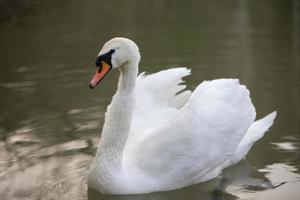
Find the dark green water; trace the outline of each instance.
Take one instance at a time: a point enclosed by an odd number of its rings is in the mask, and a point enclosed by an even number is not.
[[[300,195],[300,39],[300,0],[248,0],[164,1],[131,0],[91,1],[76,0],[70,1],[46,0],[35,3],[33,7],[16,18],[0,23],[0,199],[182,199],[298,199]],[[186,80],[190,88],[195,88],[201,81],[225,77],[239,78],[242,83],[249,87],[259,118],[274,110],[279,112],[274,125],[264,138],[257,142],[249,153],[246,160],[228,169],[219,177],[211,181],[176,191],[146,195],[116,197],[112,196],[103,196],[92,190],[87,191],[85,179],[99,139],[104,113],[116,88],[118,73],[114,72],[99,86],[93,91],[88,88],[89,81],[94,72],[94,61],[103,43],[114,36],[124,36],[134,39],[140,47],[142,55],[141,71],[153,72],[175,66],[189,66],[192,70],[192,76]]]

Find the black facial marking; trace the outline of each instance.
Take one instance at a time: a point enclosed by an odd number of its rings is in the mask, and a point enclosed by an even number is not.
[[[103,61],[108,64],[112,67],[111,58],[112,55],[115,51],[115,49],[111,49],[108,53],[98,56],[95,63],[96,66],[99,67],[101,66],[101,61]]]

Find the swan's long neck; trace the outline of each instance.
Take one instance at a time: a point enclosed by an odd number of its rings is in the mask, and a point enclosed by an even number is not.
[[[105,118],[105,122],[104,124],[96,158],[97,162],[103,173],[109,175],[112,170],[120,170],[122,163],[122,158],[123,152],[131,124],[134,106],[134,92],[138,70],[138,63],[128,62],[119,68],[120,70],[120,74],[117,92],[113,97],[112,101],[108,108]]]

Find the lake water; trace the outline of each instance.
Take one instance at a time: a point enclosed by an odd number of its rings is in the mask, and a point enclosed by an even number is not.
[[[300,0],[223,0],[188,1],[172,0],[162,1],[132,0],[88,1],[78,0],[68,1],[46,0],[36,2],[23,14],[0,23],[0,199],[141,199],[260,199],[264,200],[299,199],[300,193],[300,27]],[[95,70],[94,61],[103,43],[114,36],[124,36],[134,39],[140,47],[142,55],[140,71],[154,72],[176,66],[186,66],[192,69],[192,76],[186,79],[189,88],[195,88],[201,81],[225,77],[237,78],[250,89],[252,98],[259,118],[274,110],[279,112],[273,127],[260,141],[255,144],[245,160],[226,170],[217,178],[210,181],[175,191],[145,195],[125,196],[106,196],[87,188],[86,178],[89,167],[96,150],[103,122],[104,113],[116,88],[118,72],[114,72],[99,86],[94,90],[89,90],[88,83]]]

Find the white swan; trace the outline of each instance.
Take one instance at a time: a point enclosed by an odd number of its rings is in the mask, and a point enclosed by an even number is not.
[[[214,178],[226,167],[238,162],[246,155],[253,144],[260,139],[273,123],[276,111],[255,122],[255,109],[249,96],[249,92],[245,86],[239,84],[239,80],[229,79],[221,79],[202,82],[193,92],[186,90],[180,93],[186,86],[181,84],[182,78],[190,74],[190,70],[183,68],[175,68],[163,71],[147,76],[142,74],[137,77],[140,54],[137,45],[131,40],[124,38],[113,38],[105,44],[100,52],[96,61],[97,71],[89,86],[93,89],[104,77],[110,70],[118,68],[120,72],[120,76],[117,91],[108,107],[100,141],[96,156],[92,164],[88,178],[89,186],[103,193],[112,194],[132,194],[171,190],[205,181]]]

